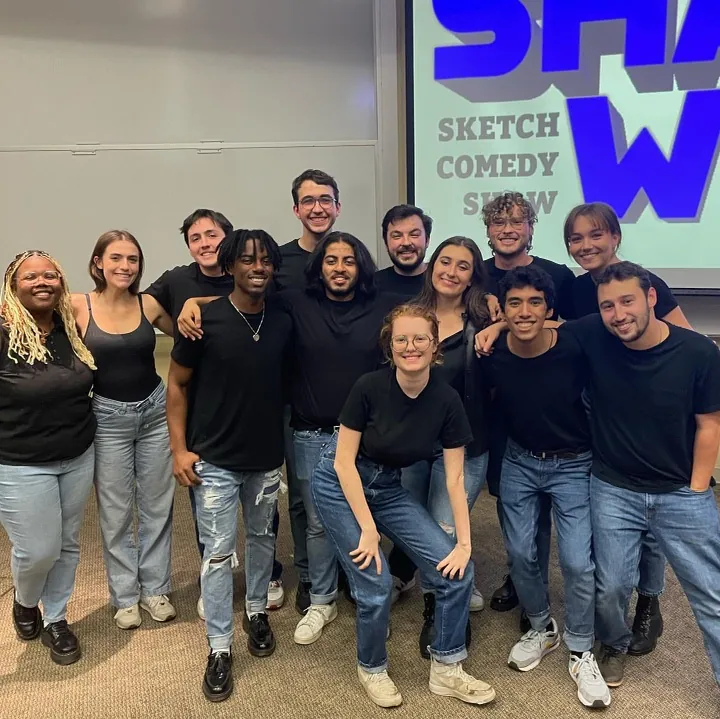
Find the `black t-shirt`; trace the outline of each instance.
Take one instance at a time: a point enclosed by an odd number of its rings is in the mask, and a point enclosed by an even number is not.
[[[668,492],[690,484],[697,414],[706,414],[720,410],[720,351],[711,340],[695,332],[668,324],[669,336],[657,346],[646,350],[631,350],[606,330],[599,315],[595,314],[566,325],[579,339],[590,369],[589,391],[591,403],[590,422],[593,450],[593,473],[608,483],[634,491],[657,493]]]
[[[566,265],[553,262],[544,258],[533,256],[531,264],[547,272],[553,280],[556,298],[554,312],[552,319],[557,319],[559,316],[567,320],[577,317],[573,299],[573,290],[575,275]],[[484,261],[490,279],[487,291],[497,296],[499,292],[499,283],[508,272],[496,266],[494,256]]]
[[[289,290],[280,294],[293,320],[292,393],[292,427],[301,430],[337,426],[339,413],[351,389],[360,376],[379,367],[383,359],[379,338],[384,319],[394,304],[388,297],[377,295],[372,298],[358,298],[344,302],[334,301],[324,297],[317,297],[303,290]]]
[[[180,365],[193,369],[189,393],[186,441],[188,449],[210,463],[232,471],[266,471],[280,467],[283,462],[283,374],[291,337],[291,318],[275,303],[267,302],[258,341],[253,341],[252,332],[227,298],[221,298],[201,308],[203,337],[195,342],[178,335],[171,356]],[[254,330],[258,327],[263,313],[244,315]]]
[[[432,458],[434,445],[439,441],[444,449],[463,447],[472,442],[472,433],[460,398],[454,389],[431,374],[429,382],[419,396],[413,399],[404,393],[397,382],[395,368],[385,368],[362,376],[353,387],[340,414],[340,423],[351,429],[362,432],[360,453],[377,463],[399,468],[408,466],[420,460]]]
[[[580,452],[590,449],[590,438],[587,415],[581,396],[587,381],[587,368],[583,352],[575,336],[563,325],[557,331],[557,343],[546,352],[530,359],[516,356],[508,347],[508,333],[503,332],[496,344],[492,355],[481,360],[486,379],[496,389],[496,405],[500,410],[509,437],[526,449],[535,452]]]
[[[93,442],[96,429],[96,420],[92,410],[90,394],[93,382],[93,372],[75,356],[70,343],[58,316],[55,326],[46,339],[46,346],[53,356],[47,363],[36,362],[31,365],[19,358],[17,363],[8,357],[9,334],[4,327],[0,327],[0,464],[13,465],[34,465],[73,459],[83,454]]]
[[[281,266],[274,274],[274,288],[280,291],[291,289],[304,289],[306,285],[305,269],[312,253],[302,248],[299,244],[299,238],[290,242],[280,246],[280,253],[282,257],[282,262]]]
[[[207,276],[202,273],[198,264],[193,262],[189,265],[179,266],[165,272],[144,291],[156,299],[159,303],[172,318],[176,322],[185,302],[189,299],[195,297],[228,296],[234,287],[234,280],[232,276],[226,275],[215,277]]]
[[[599,312],[599,308],[597,296],[597,287],[590,273],[585,273],[575,278],[572,288],[576,317],[579,318]],[[663,318],[679,305],[668,285],[659,277],[653,273],[649,273],[651,282],[657,293],[657,303],[654,309],[656,317]]]
[[[404,303],[412,299],[420,293],[423,287],[425,279],[424,273],[412,276],[402,275],[395,270],[394,265],[385,269],[377,271],[375,275],[375,280],[378,291],[397,295]]]

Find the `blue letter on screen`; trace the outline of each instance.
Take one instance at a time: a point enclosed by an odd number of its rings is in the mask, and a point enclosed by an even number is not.
[[[665,50],[667,15],[667,0],[545,0],[543,12],[543,51],[542,68],[543,72],[577,71],[580,66],[580,55],[581,25],[585,23],[614,20],[625,20],[625,66],[662,65],[665,59]]]
[[[457,35],[493,32],[495,37],[492,43],[448,46],[435,48],[435,81],[500,76],[511,72],[522,63],[530,47],[532,32],[530,15],[521,0],[477,0],[470,2],[463,0],[433,0],[433,8],[438,21],[449,31]]]
[[[606,97],[567,99],[567,106],[585,202],[602,201],[612,205],[621,218],[625,215],[640,190],[644,190],[659,218],[667,220],[691,220],[697,217],[712,172],[720,135],[720,90],[702,90],[687,92],[669,160],[665,156],[647,129],[643,129],[623,157],[619,158],[613,131],[611,107]]]
[[[713,62],[720,47],[720,2],[716,0],[693,0],[687,12],[678,40],[673,60],[674,63]]]

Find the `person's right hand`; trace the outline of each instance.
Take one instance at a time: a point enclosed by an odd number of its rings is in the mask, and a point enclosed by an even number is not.
[[[199,304],[191,297],[184,304],[177,321],[178,332],[185,338],[193,340],[198,339],[202,337],[201,320],[201,313]]]
[[[199,477],[194,473],[194,464],[201,460],[198,454],[186,450],[182,452],[173,453],[173,474],[177,482],[181,486],[191,487],[194,485],[199,485],[202,483]]]
[[[488,356],[492,353],[493,347],[505,326],[503,322],[493,324],[482,330],[475,335],[475,351],[478,357]]]
[[[349,553],[355,564],[359,565],[359,569],[363,570],[369,567],[374,559],[376,563],[377,571],[377,575],[381,574],[382,564],[379,547],[380,537],[376,530],[371,531],[362,531],[360,539],[357,548]]]

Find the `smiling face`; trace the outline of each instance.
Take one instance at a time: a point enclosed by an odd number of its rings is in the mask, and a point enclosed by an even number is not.
[[[246,243],[242,253],[234,263],[231,274],[234,278],[236,288],[254,300],[262,298],[273,275],[274,267],[266,249],[257,241],[249,239]]]
[[[33,315],[44,314],[53,311],[57,306],[61,298],[63,289],[61,275],[53,263],[47,258],[40,256],[30,256],[18,266],[15,276],[16,295],[21,304]]]
[[[317,237],[322,237],[331,230],[341,210],[340,202],[336,200],[333,187],[326,185],[320,185],[310,180],[305,180],[298,188],[298,201],[293,210],[295,215],[301,222],[305,229]]]
[[[389,224],[385,239],[388,255],[399,272],[409,274],[416,270],[424,261],[428,243],[428,239],[421,217],[417,215],[412,215]]]
[[[332,242],[326,246],[321,270],[323,283],[325,287],[327,296],[331,299],[341,300],[346,299],[352,299],[358,279],[358,267],[353,247],[345,242]]]
[[[526,253],[532,238],[532,228],[521,207],[513,205],[510,209],[493,216],[487,227],[487,233],[489,240],[489,244],[494,254],[510,259],[520,256]]]
[[[438,294],[450,300],[456,299],[462,296],[471,283],[473,271],[473,257],[470,251],[465,247],[453,245],[448,245],[441,250],[432,268],[432,281],[433,287]]]
[[[526,286],[519,288],[511,288],[507,292],[503,309],[509,332],[518,340],[522,342],[532,342],[543,330],[545,320],[552,315],[552,309],[548,307],[544,291],[538,290],[531,286]]]
[[[391,342],[392,359],[395,366],[404,372],[421,372],[428,369],[432,362],[438,345],[433,338],[433,329],[431,323],[423,317],[401,316],[394,320],[392,327]]]
[[[653,287],[649,288],[646,295],[637,278],[632,278],[625,280],[615,280],[598,285],[598,301],[603,322],[608,331],[620,339],[623,343],[631,345],[641,338],[648,329],[651,318],[651,311],[656,303],[656,293]]]
[[[191,256],[201,269],[212,274],[218,270],[217,251],[218,246],[225,237],[224,230],[211,219],[204,216],[191,225],[187,232],[188,248]]]
[[[610,264],[616,261],[616,253],[621,239],[619,235],[611,233],[609,229],[602,227],[600,223],[594,221],[590,216],[580,215],[575,220],[567,244],[568,252],[583,269],[590,272],[599,272]]]
[[[125,290],[131,287],[138,276],[140,269],[140,251],[134,243],[126,239],[118,239],[108,244],[102,256],[93,258],[97,267],[102,273],[108,287]]]

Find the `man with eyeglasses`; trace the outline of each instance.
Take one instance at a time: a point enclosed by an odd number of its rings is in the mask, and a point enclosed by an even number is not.
[[[520,192],[507,191],[486,204],[481,211],[487,232],[488,244],[493,256],[485,261],[489,280],[488,291],[497,296],[500,281],[512,270],[531,265],[545,271],[552,279],[556,298],[552,318],[557,319],[558,315],[567,320],[575,317],[572,295],[573,272],[566,266],[531,254],[534,227],[537,221],[537,213]],[[487,475],[488,488],[491,494],[498,497],[497,510],[499,521],[502,529],[504,520],[499,494],[500,471],[506,444],[506,435],[501,421],[491,422],[490,454]],[[550,543],[550,504],[543,496],[537,537],[538,557],[544,581],[547,586]],[[503,583],[493,594],[490,605],[495,611],[506,611],[515,608],[520,603],[509,572]],[[527,632],[529,625],[523,612],[520,629]],[[493,418],[499,413],[493,412]]]

